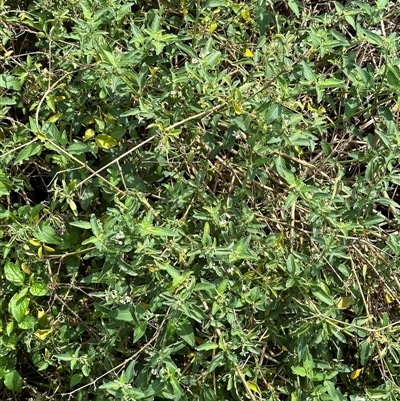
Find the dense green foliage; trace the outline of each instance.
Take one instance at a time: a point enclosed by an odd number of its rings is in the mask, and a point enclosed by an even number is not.
[[[169,1],[83,0],[43,0],[18,2],[1,0],[0,23],[0,277],[0,373],[2,399],[39,400],[291,400],[399,400],[400,241],[398,236],[399,130],[400,63],[397,32],[400,21],[397,1],[303,2],[296,0],[173,0]]]

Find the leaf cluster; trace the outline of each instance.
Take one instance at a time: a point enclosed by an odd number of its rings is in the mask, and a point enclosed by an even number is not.
[[[399,221],[399,107],[400,67],[397,5],[389,0],[336,2],[196,0],[146,1],[106,0],[41,0],[16,4],[1,1],[0,22],[0,259],[0,378],[3,398],[47,400],[243,400],[398,400],[400,260]]]

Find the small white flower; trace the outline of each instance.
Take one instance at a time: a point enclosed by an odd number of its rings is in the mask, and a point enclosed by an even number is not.
[[[381,29],[377,28],[373,28],[372,30],[371,28],[371,32],[374,33],[378,35],[382,35],[382,33]]]
[[[242,290],[244,293],[247,289],[247,286],[246,285],[242,285]]]
[[[197,58],[193,58],[191,61],[192,64],[198,64],[200,60]]]
[[[231,274],[234,272],[234,269],[235,268],[231,267],[227,269],[227,271],[230,275]]]
[[[241,137],[240,132],[236,131],[235,132],[234,130],[233,135],[236,139],[240,139]]]
[[[115,238],[119,240],[120,239],[126,238],[125,237],[125,236],[123,232],[121,231],[119,231],[115,236]]]

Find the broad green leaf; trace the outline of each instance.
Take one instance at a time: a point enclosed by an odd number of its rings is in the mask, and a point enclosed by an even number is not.
[[[104,59],[111,65],[116,68],[118,67],[115,57],[113,53],[108,51],[103,48],[102,47],[101,51],[104,56]]]
[[[139,112],[141,112],[139,108],[133,108],[135,109],[131,109],[120,114],[122,115],[119,116],[124,117],[135,116],[139,114],[141,113]]]
[[[221,59],[222,53],[218,51],[214,51],[205,58],[204,61],[205,65],[212,68],[215,68],[220,59]]]
[[[46,283],[39,281],[34,281],[31,285],[29,289],[29,291],[32,295],[37,296],[43,296],[47,295],[48,291],[48,287]]]
[[[143,64],[139,72],[137,81],[139,89],[142,89],[145,85],[148,74],[148,66],[145,64]]]
[[[132,323],[134,320],[133,315],[132,317],[131,309],[129,305],[123,305],[106,313],[109,317],[120,321],[124,321]]]
[[[14,104],[18,103],[13,99],[8,97],[0,96],[0,106],[16,105]]]
[[[367,338],[361,342],[360,347],[359,345],[360,351],[360,361],[362,366],[366,366],[368,363],[375,350],[375,344],[371,338]]]
[[[287,210],[291,208],[293,204],[297,201],[298,195],[294,192],[290,192],[287,197],[284,208]]]
[[[267,111],[265,115],[265,121],[268,125],[269,124],[279,119],[280,119],[282,112],[282,107],[280,104],[276,103],[273,103],[268,106]]]
[[[24,285],[25,275],[24,273],[19,266],[10,262],[6,262],[5,266],[4,267],[4,272],[7,280],[17,286],[21,286]]]
[[[55,244],[57,245],[61,243],[61,241],[59,237],[56,233],[54,229],[47,223],[42,222],[39,226],[34,232],[34,237],[38,240],[44,243],[51,244]]]
[[[5,172],[5,171],[0,169],[0,196],[10,195],[11,186],[11,182],[8,177],[8,176]]]
[[[334,305],[334,302],[331,297],[328,290],[327,289],[326,285],[323,285],[323,283],[319,283],[319,285],[314,285],[312,288],[312,294],[317,298],[323,302],[328,305]]]
[[[205,8],[214,8],[222,6],[225,6],[227,4],[227,0],[208,0],[205,6]]]
[[[106,134],[100,134],[95,137],[96,144],[97,144],[99,148],[105,149],[109,149],[114,147],[118,145],[118,144],[117,140],[110,136]]]
[[[297,376],[306,377],[307,375],[306,371],[305,371],[304,367],[298,366],[292,366],[291,368],[293,373],[297,375]]]
[[[97,219],[96,215],[92,213],[90,217],[90,226],[94,235],[96,238],[100,237],[101,233],[99,225]]]
[[[134,378],[136,373],[135,370],[136,365],[136,361],[132,360],[124,372],[126,381],[127,383],[131,383],[132,382]]]
[[[20,151],[14,162],[16,164],[24,160],[28,159],[32,156],[38,154],[42,149],[42,145],[38,143],[32,143],[28,145],[25,148]]]
[[[399,67],[397,66],[389,66],[387,69],[387,80],[389,85],[395,89],[399,89],[400,87],[400,76]]]
[[[91,152],[91,147],[88,145],[81,142],[75,142],[70,145],[67,150],[68,150],[69,153],[74,154],[81,154]]]
[[[92,226],[90,222],[78,220],[68,223],[72,226],[73,226],[84,229],[92,229]]]
[[[14,294],[14,295],[9,302],[8,307],[9,310],[12,315],[17,322],[21,322],[23,319],[25,315],[28,310],[29,303],[29,299],[25,296],[27,289],[24,289],[19,293]]]
[[[195,338],[192,325],[188,320],[182,321],[181,319],[181,321],[177,323],[176,333],[187,343],[191,346],[195,346]]]
[[[298,4],[297,0],[288,0],[287,3],[289,7],[293,12],[296,16],[298,18],[300,17],[300,13]]]
[[[347,86],[344,80],[333,78],[328,78],[322,80],[317,83],[317,86],[320,88],[326,89],[327,88],[346,88]]]
[[[392,206],[399,210],[400,206],[398,203],[391,199],[387,198],[377,198],[376,201],[379,204],[386,206]]]
[[[14,76],[6,74],[0,74],[0,87],[2,88],[14,90],[19,91],[21,90],[21,85],[19,81]]]
[[[140,321],[138,325],[136,326],[134,330],[133,343],[136,343],[141,338],[142,338],[146,331],[147,327],[147,322],[145,321]]]
[[[83,377],[83,375],[79,373],[80,374],[73,374],[70,380],[70,382],[69,384],[71,389],[82,381]]]
[[[72,355],[68,354],[56,354],[53,356],[59,360],[68,362],[72,360],[74,357]]]
[[[385,47],[383,39],[378,35],[374,33],[367,29],[363,29],[360,25],[357,24],[357,35],[360,39],[365,40],[371,44],[379,46],[383,48]]]
[[[178,42],[175,43],[176,47],[178,48],[191,57],[191,58],[196,59],[198,56],[196,52],[190,47],[182,43]]]
[[[224,356],[222,352],[219,352],[212,360],[207,370],[208,370],[209,373],[213,372],[217,367],[223,365],[224,363]]]
[[[25,315],[21,322],[18,323],[18,327],[21,329],[26,330],[33,330],[37,324],[37,320],[33,316],[29,315]]]
[[[213,342],[206,342],[208,343],[204,343],[198,346],[197,349],[199,351],[206,351],[215,349],[219,348],[218,344],[217,344]]]
[[[176,232],[170,229],[162,227],[142,227],[144,226],[140,227],[140,232],[142,236],[152,235],[156,236],[167,237],[178,237],[181,235]]]
[[[22,391],[22,387],[23,383],[22,379],[20,375],[15,369],[11,371],[4,374],[4,384],[6,388],[14,392],[19,393]]]

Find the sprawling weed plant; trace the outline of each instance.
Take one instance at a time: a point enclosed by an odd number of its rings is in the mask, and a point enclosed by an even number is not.
[[[2,400],[198,400],[204,401],[241,400],[399,400],[400,350],[399,130],[400,59],[398,30],[400,17],[396,0],[357,1],[195,0],[68,0],[0,1],[0,26],[0,293],[0,375]]]

